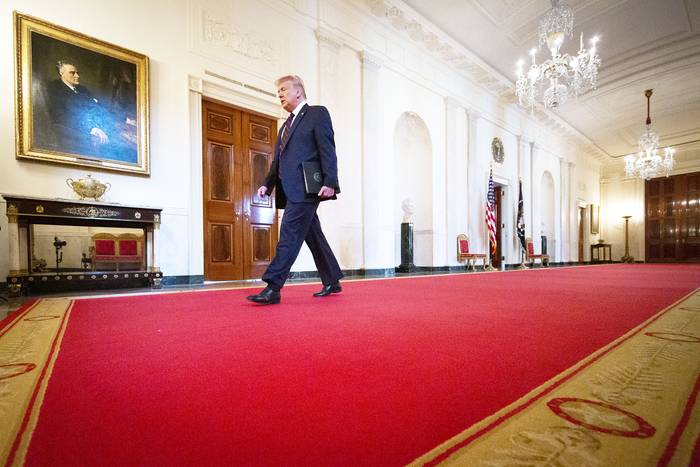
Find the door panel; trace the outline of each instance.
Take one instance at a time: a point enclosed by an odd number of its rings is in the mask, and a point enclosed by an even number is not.
[[[277,242],[276,210],[273,196],[263,198],[257,197],[257,188],[262,185],[274,157],[273,137],[276,133],[276,121],[253,114],[246,114],[243,118],[243,125],[247,130],[243,143],[246,155],[246,171],[247,189],[243,196],[244,209],[247,222],[244,234],[246,249],[246,276],[251,277],[260,277],[270,262]]]
[[[277,241],[277,218],[273,197],[261,199],[256,196],[257,189],[263,183],[273,157],[273,138],[276,133],[276,120],[252,114],[240,109],[204,100],[203,105],[203,142],[204,150],[203,169],[205,278],[212,280],[231,280],[259,278],[271,260]]]

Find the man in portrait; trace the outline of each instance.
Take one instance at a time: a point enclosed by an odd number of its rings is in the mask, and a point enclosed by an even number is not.
[[[135,122],[124,117],[122,121],[96,98],[88,88],[80,84],[80,74],[77,66],[66,59],[56,62],[56,67],[59,77],[47,85],[48,113],[57,142],[62,151],[85,155],[96,155],[122,160],[124,151],[135,151],[135,138],[128,137],[133,131],[129,131],[129,122],[135,127]]]

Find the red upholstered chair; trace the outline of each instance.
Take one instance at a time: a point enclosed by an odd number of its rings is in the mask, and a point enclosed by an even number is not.
[[[457,237],[457,257],[458,261],[466,260],[467,264],[467,269],[472,269],[473,271],[475,267],[475,263],[478,259],[482,261],[482,267],[485,268],[486,258],[486,254],[476,253],[470,253],[469,248],[469,241],[468,237],[464,234],[459,234]]]
[[[119,258],[117,265],[117,270],[119,270],[119,263],[137,263],[141,265],[143,260],[142,237],[132,234],[122,234],[117,237],[118,256]]]
[[[136,269],[141,269],[144,257],[143,255],[142,236],[138,236],[133,234],[122,234],[118,236],[106,233],[99,233],[92,236],[92,246],[90,247],[92,268],[93,272],[97,267],[98,263],[113,263],[118,272],[120,269],[120,264],[127,263],[131,265],[136,265]]]
[[[527,248],[526,253],[526,261],[529,261],[531,267],[535,267],[534,266],[535,261],[539,259],[542,267],[547,267],[549,263],[549,254],[534,254],[534,244],[532,238],[528,237],[526,240],[526,244]]]
[[[99,233],[92,236],[92,245],[90,249],[92,269],[93,271],[97,268],[97,263],[115,263],[117,256],[116,238],[114,235],[106,233]]]

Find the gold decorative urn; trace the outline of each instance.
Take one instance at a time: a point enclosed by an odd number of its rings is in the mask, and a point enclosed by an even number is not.
[[[87,198],[92,198],[97,201],[106,192],[111,188],[111,184],[109,182],[103,183],[96,179],[93,179],[89,173],[87,176],[75,181],[69,177],[66,181],[67,185],[82,199]]]

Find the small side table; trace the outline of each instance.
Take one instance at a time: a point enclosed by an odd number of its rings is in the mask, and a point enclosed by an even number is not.
[[[590,245],[591,257],[591,263],[612,262],[611,255],[611,244],[600,243]],[[602,256],[600,255],[602,250]]]

